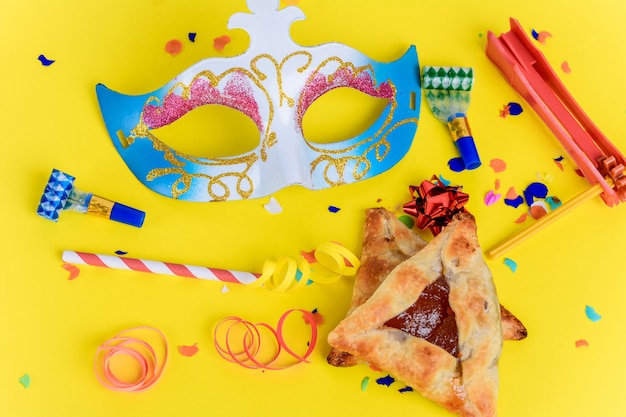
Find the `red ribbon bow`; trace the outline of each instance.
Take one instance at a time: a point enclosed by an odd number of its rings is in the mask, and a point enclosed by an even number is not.
[[[469,199],[469,195],[460,191],[462,187],[445,186],[435,175],[429,180],[424,180],[420,186],[409,186],[409,190],[414,199],[403,205],[404,212],[417,218],[417,226],[421,229],[429,228],[434,236],[438,235],[441,231],[451,220],[454,215],[460,212],[466,212],[464,206]]]

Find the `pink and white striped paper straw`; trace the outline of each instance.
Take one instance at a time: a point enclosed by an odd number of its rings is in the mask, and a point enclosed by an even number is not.
[[[257,280],[261,275],[254,273],[197,266],[131,258],[65,250],[62,255],[62,260],[67,263],[73,264],[90,265],[122,270],[130,270],[158,274],[217,281],[228,283],[233,283],[248,284]]]

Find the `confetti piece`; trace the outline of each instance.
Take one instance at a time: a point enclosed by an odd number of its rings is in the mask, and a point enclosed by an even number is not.
[[[120,255],[125,255],[129,253],[126,251],[121,250],[117,250],[116,249],[115,254]]]
[[[226,284],[225,283],[222,287],[221,291],[222,293],[226,293],[230,291],[230,290]]]
[[[554,196],[548,196],[545,200],[545,201],[549,206],[550,210],[554,210],[562,205],[562,202],[558,197]]]
[[[505,197],[504,201],[506,205],[516,208],[520,206],[523,202],[524,201],[522,197],[520,196],[518,196],[512,199],[506,198]]]
[[[195,41],[197,34],[194,32],[189,32],[188,34],[188,38],[191,42],[195,42]]]
[[[565,170],[564,169],[563,165],[560,160],[555,159],[554,162],[561,171]]]
[[[485,195],[484,202],[487,206],[490,206],[494,204],[500,199],[502,195],[500,194],[495,193],[495,192],[491,190]]]
[[[494,183],[494,188],[495,190],[499,190],[501,185],[500,179],[496,179]]]
[[[529,213],[532,218],[536,220],[546,215],[548,211],[547,206],[544,201],[535,201],[531,206],[529,209]]]
[[[403,215],[397,218],[410,229],[412,229],[414,226],[415,222],[411,216],[405,215]]]
[[[365,392],[369,383],[370,378],[371,377],[367,376],[363,378],[361,382],[361,391],[364,392]]]
[[[323,324],[324,323],[324,319],[322,315],[319,312],[317,308],[313,309],[311,313],[312,313],[316,323],[319,326]],[[305,321],[306,323],[306,320]]]
[[[442,183],[443,185],[447,187],[448,186],[451,184],[451,181],[446,179],[441,175],[439,175],[439,179]]]
[[[94,367],[97,379],[105,387],[115,391],[132,392],[145,391],[158,381],[167,362],[168,354],[168,345],[164,334],[158,329],[146,326],[125,330],[102,344],[97,350]],[[114,369],[114,358],[118,358],[123,355],[134,361],[138,371],[138,376],[132,381],[125,381]],[[128,367],[124,366],[126,372]],[[155,340],[159,342],[155,344]]]
[[[528,217],[528,213],[523,213],[519,218],[514,221],[514,223],[520,224],[524,222],[527,218]]]
[[[596,322],[600,320],[602,317],[601,315],[597,313],[593,307],[587,305],[585,308],[585,313],[588,319],[592,321],[592,322]]]
[[[465,166],[463,161],[461,157],[456,157],[449,160],[448,163],[449,168],[454,172],[461,172],[465,170]]]
[[[508,110],[510,115],[515,116],[519,115],[523,112],[523,108],[520,103],[514,102],[509,102],[507,105]]]
[[[376,383],[380,385],[384,385],[388,387],[395,382],[395,379],[389,375],[387,375],[387,376],[379,378],[376,381]]]
[[[76,278],[80,273],[80,269],[74,265],[67,263],[65,263],[61,266],[70,273],[68,279],[68,280],[72,280]]]
[[[224,36],[218,37],[214,39],[213,45],[214,49],[220,52],[222,52],[225,47],[228,43],[230,43],[231,39],[229,36],[225,35]]]
[[[318,261],[316,260],[315,255],[315,250],[314,250],[307,252],[305,251],[301,251],[301,255],[308,263],[312,264]]]
[[[175,56],[181,53],[183,48],[183,44],[180,40],[176,39],[172,39],[166,43],[164,48],[166,52],[173,56]]]
[[[52,65],[55,61],[56,60],[52,60],[45,57],[45,55],[41,54],[38,57],[38,59],[41,63],[44,66],[48,66]]]
[[[300,309],[292,309],[285,312],[280,318],[275,329],[267,323],[254,324],[238,317],[230,316],[223,319],[216,325],[213,336],[215,348],[220,356],[226,360],[248,369],[280,370],[289,368],[303,362],[309,362],[307,359],[314,350],[317,340],[317,327],[313,313]],[[293,312],[301,312],[306,323],[311,329],[310,338],[306,352],[302,356],[296,353],[286,344],[283,329],[286,320]],[[270,333],[273,340],[274,351],[268,356],[266,351],[261,350],[262,335]],[[276,364],[282,352],[286,352],[295,362]]]
[[[274,197],[270,197],[270,199],[268,203],[264,205],[264,208],[271,214],[279,214],[283,211],[282,207],[279,203]]]
[[[563,61],[562,65],[561,63],[561,68],[563,71],[563,72],[567,74],[571,72],[571,70],[567,61]]]
[[[340,211],[340,208],[331,205],[331,206],[328,207],[328,211],[332,213],[336,213]]]
[[[494,171],[496,173],[502,172],[506,170],[506,162],[501,159],[500,159],[495,158],[490,161],[489,165]]]
[[[29,388],[31,381],[29,374],[24,374],[18,380],[20,384],[24,386],[24,388]]]
[[[580,347],[588,347],[589,345],[587,340],[583,339],[580,339],[575,341],[575,345],[577,348]]]
[[[198,346],[197,348],[197,343],[192,344],[194,345],[184,345],[178,346],[178,350],[181,355],[188,357],[194,356],[199,350]]]
[[[511,271],[515,273],[517,269],[517,263],[513,260],[509,258],[505,258],[503,261],[504,265],[506,265]]]
[[[537,31],[533,29],[532,31],[532,35],[534,39],[535,39],[542,44],[546,43],[547,38],[552,37],[551,33],[544,31],[537,32]]]
[[[401,393],[409,392],[413,392],[413,388],[408,386],[405,387],[400,389],[397,391]]]
[[[515,187],[510,187],[507,192],[505,198],[511,200],[515,199],[520,196],[516,193]]]
[[[548,190],[547,186],[542,183],[538,182],[533,182],[523,192],[525,200],[528,206],[531,206],[533,203],[535,198],[543,199],[547,196]]]

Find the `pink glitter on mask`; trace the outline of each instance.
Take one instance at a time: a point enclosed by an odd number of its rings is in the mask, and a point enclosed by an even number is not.
[[[340,87],[350,87],[376,98],[393,99],[394,93],[390,84],[386,82],[381,83],[377,89],[373,80],[371,74],[365,71],[356,73],[350,68],[340,68],[329,76],[320,72],[316,72],[308,81],[304,87],[300,100],[299,108],[296,115],[297,119],[297,126],[301,129],[303,115],[304,115],[311,104],[318,98],[330,90]]]
[[[187,98],[172,91],[165,96],[162,105],[146,104],[143,110],[143,121],[148,127],[153,129],[169,125],[192,110],[201,106],[209,104],[220,104],[241,111],[252,119],[260,130],[264,129],[258,106],[253,94],[253,89],[247,76],[240,72],[234,72],[232,76],[227,80],[222,90],[213,86],[209,80],[203,77],[194,78],[189,87]]]

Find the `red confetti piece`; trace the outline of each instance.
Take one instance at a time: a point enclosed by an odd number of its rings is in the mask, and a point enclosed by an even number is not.
[[[214,49],[220,52],[222,52],[226,45],[231,42],[231,38],[227,35],[223,35],[223,36],[215,38],[213,44]]]
[[[587,341],[584,339],[580,339],[575,342],[575,346],[578,348],[579,347],[587,347],[589,346],[588,341]]]
[[[315,250],[313,250],[308,252],[304,251],[301,251],[301,255],[308,263],[312,264],[318,261],[317,260],[315,257]]]
[[[321,315],[317,309],[314,309],[312,312],[313,316],[315,319],[317,325],[319,326],[323,324],[324,320],[323,316]],[[305,323],[307,322],[306,319],[304,319]]]
[[[563,72],[567,74],[571,72],[571,70],[567,61],[563,61],[562,65],[561,63],[561,68],[563,71]]]
[[[238,317],[230,316],[225,318],[218,323],[214,331],[214,343],[217,351],[224,359],[249,369],[282,370],[303,362],[309,362],[307,359],[314,350],[317,340],[317,324],[313,313],[299,309],[292,309],[287,311],[280,317],[276,329],[266,323],[253,324]],[[295,353],[286,343],[283,331],[286,319],[294,312],[302,313],[306,324],[310,325],[311,331],[307,351],[302,355]],[[267,353],[261,351],[262,334],[271,333],[275,347],[273,354],[262,360],[261,355]],[[275,364],[284,351],[297,362],[284,364]]]
[[[528,217],[528,213],[523,213],[519,218],[514,221],[514,223],[520,224],[524,222],[527,218]]]
[[[76,278],[80,273],[80,269],[74,265],[67,263],[65,263],[61,266],[70,273],[68,279],[68,280],[72,280]]]
[[[178,350],[181,355],[188,357],[194,356],[199,350],[198,346],[197,348],[197,343],[192,344],[194,345],[184,345],[178,346]]]
[[[173,40],[168,41],[165,46],[165,52],[166,52],[173,56],[177,55],[181,53],[183,48],[183,44],[180,40],[176,39],[171,39]]]
[[[497,159],[492,159],[489,164],[490,167],[497,173],[502,172],[506,169],[506,165],[505,161],[495,158]]]

